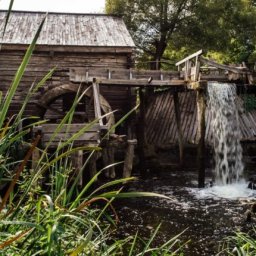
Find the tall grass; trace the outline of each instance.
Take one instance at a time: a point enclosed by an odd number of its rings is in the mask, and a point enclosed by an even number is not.
[[[30,126],[20,129],[20,125],[24,120],[23,116],[25,108],[31,97],[51,76],[55,69],[51,70],[38,84],[32,85],[17,116],[7,119],[8,111],[26,68],[32,55],[36,42],[44,23],[44,18],[18,69],[8,92],[5,96],[0,93],[0,160],[1,184],[6,187],[4,194],[1,188],[3,196],[0,206],[0,245],[1,255],[97,255],[123,255],[127,252],[131,255],[180,255],[181,246],[177,247],[178,237],[172,239],[158,248],[152,248],[151,244],[157,233],[158,229],[148,241],[143,242],[144,246],[141,252],[136,251],[137,242],[142,242],[137,235],[121,240],[112,241],[112,230],[118,227],[118,217],[112,204],[113,199],[120,197],[151,196],[166,197],[159,194],[138,192],[122,193],[122,183],[134,180],[133,178],[121,179],[108,182],[95,188],[93,185],[103,170],[101,170],[85,184],[83,188],[78,188],[79,175],[73,179],[74,171],[70,159],[72,154],[78,150],[84,150],[92,153],[101,148],[73,147],[74,140],[89,129],[98,119],[87,125],[67,140],[60,143],[54,154],[48,156],[47,149],[41,150],[41,157],[34,169],[30,169],[28,163],[40,139],[39,135],[29,144],[29,148],[21,160],[15,159],[12,149],[22,144],[23,139],[31,127],[46,121],[35,121]],[[78,93],[73,105],[56,129],[54,136],[61,130],[64,124],[71,123],[76,106],[84,94]],[[95,207],[96,202],[101,202],[100,206]],[[46,180],[48,184],[43,184],[42,180]],[[124,120],[122,118],[116,126]],[[120,189],[115,188],[120,184]],[[7,25],[9,13],[6,20]],[[107,212],[108,218],[105,218]],[[108,166],[103,169],[112,167]]]
[[[249,233],[237,232],[234,235],[227,238],[224,241],[223,247],[220,253],[220,255],[224,255],[243,256],[252,256],[256,255],[256,231],[254,227]]]

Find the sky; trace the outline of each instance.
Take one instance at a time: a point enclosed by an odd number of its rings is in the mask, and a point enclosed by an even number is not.
[[[105,0],[14,0],[13,10],[27,10],[31,11],[60,12],[86,13],[103,13],[104,11]],[[0,0],[0,10],[7,9],[8,9],[10,0]]]

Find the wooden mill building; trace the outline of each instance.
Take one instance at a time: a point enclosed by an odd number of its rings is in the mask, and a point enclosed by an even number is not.
[[[140,157],[140,162],[144,163],[146,155],[144,149],[147,143],[155,145],[170,144],[179,144],[181,159],[184,143],[198,144],[202,154],[205,144],[210,138],[209,121],[211,117],[205,108],[204,93],[207,81],[229,81],[230,75],[238,79],[242,78],[244,83],[253,84],[253,78],[248,69],[225,66],[206,59],[202,57],[202,50],[177,63],[179,71],[163,71],[137,70],[133,69],[133,56],[135,45],[122,19],[114,16],[90,14],[49,13],[46,18],[33,55],[22,79],[10,109],[10,114],[16,114],[20,108],[31,86],[39,81],[54,67],[54,72],[41,89],[31,98],[25,112],[27,116],[37,116],[48,119],[51,124],[43,127],[45,133],[52,131],[71,107],[78,90],[86,91],[85,95],[76,108],[76,112],[73,120],[76,124],[76,129],[99,117],[99,126],[83,136],[81,142],[98,141],[99,130],[109,127],[135,106],[135,88],[139,89],[140,108],[137,125],[138,152]],[[4,36],[1,40],[0,59],[0,90],[6,94],[28,46],[32,41],[38,27],[46,14],[38,12],[13,11],[11,15]],[[242,113],[240,117],[244,140],[255,140],[256,134],[256,112]],[[135,138],[131,122],[118,132],[128,134],[129,139]],[[204,174],[203,157],[200,157],[199,180],[200,187],[204,185]],[[0,31],[4,31],[4,22],[7,15],[6,11],[0,11]],[[203,72],[202,63],[207,67],[213,67],[217,73],[212,76]],[[112,110],[118,110],[101,121],[102,113],[107,113]],[[167,88],[169,89],[152,95],[153,89]],[[196,101],[201,102],[202,107],[196,108]],[[228,76],[224,73],[218,70],[228,72]],[[130,155],[128,160],[133,161]],[[61,139],[62,134],[56,139]],[[91,89],[87,91],[90,85]]]
[[[97,69],[97,76],[111,69],[127,69],[132,67],[133,63],[133,53],[135,46],[133,41],[122,19],[117,17],[98,14],[84,14],[50,13],[47,16],[31,60],[19,87],[11,107],[11,113],[17,113],[23,101],[26,94],[33,83],[37,83],[53,68],[55,68],[53,75],[46,83],[39,93],[35,95],[29,103],[26,112],[27,115],[38,115],[42,108],[46,109],[45,117],[52,119],[58,119],[61,112],[65,112],[72,101],[72,97],[68,96],[64,93],[61,97],[51,98],[51,101],[41,102],[39,100],[47,91],[60,86],[71,84],[72,69],[81,69],[85,72],[89,72],[90,77],[94,77],[94,70]],[[38,27],[46,13],[35,12],[13,11],[10,16],[5,34],[1,41],[0,60],[0,90],[5,94],[9,88],[16,71],[20,64],[28,46],[32,41]],[[112,110],[120,110],[115,114],[117,119],[129,110],[129,100],[131,95],[128,87],[121,86],[117,87],[105,86],[100,88],[100,94],[106,99]],[[7,13],[4,11],[0,11],[0,31],[3,31]],[[83,112],[82,108],[87,106],[80,106],[80,112]],[[84,102],[84,104],[89,104],[89,102]]]

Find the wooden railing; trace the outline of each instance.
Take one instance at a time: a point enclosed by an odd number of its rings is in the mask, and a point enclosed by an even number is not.
[[[199,50],[198,52],[192,54],[180,61],[176,63],[176,67],[177,66],[179,71],[181,71],[181,68],[183,64],[184,66],[184,80],[194,82],[199,80],[200,65],[200,61],[199,57],[203,54],[203,50]]]

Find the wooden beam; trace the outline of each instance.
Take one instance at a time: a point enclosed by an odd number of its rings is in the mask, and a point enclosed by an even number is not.
[[[201,50],[198,51],[194,53],[183,59],[175,64],[177,66],[179,66],[187,61],[188,61],[202,54],[203,52],[202,48]]]
[[[138,146],[139,166],[139,170],[143,176],[146,172],[145,159],[145,150],[146,144],[145,131],[146,119],[145,100],[145,93],[143,90],[143,88],[140,88],[139,91],[140,106],[139,109],[139,117],[137,120],[137,132]]]
[[[77,52],[86,53],[108,53],[121,54],[125,54],[127,53],[132,54],[134,51],[134,47],[120,47],[116,46],[110,47],[98,46],[71,46],[51,45],[40,45],[36,44],[35,51],[43,51],[48,52],[52,51],[57,52],[66,52],[79,53]],[[6,51],[21,50],[26,51],[29,45],[21,44],[1,44],[1,51]]]
[[[148,86],[148,79],[140,79],[124,80],[118,79],[120,80],[115,79],[109,80],[101,79],[100,81],[99,79],[99,84],[102,85],[123,86],[140,87],[146,87],[144,86],[153,87],[170,87],[181,86],[179,87],[185,86],[185,84],[184,80],[170,79],[172,80],[162,80],[164,81],[158,80],[153,80]]]
[[[98,83],[101,87],[101,85],[116,86],[122,86],[139,87],[143,87],[147,86],[148,82],[148,79],[130,79],[132,80],[126,79],[106,79],[96,78],[98,79]],[[172,79],[170,80],[153,80],[149,86],[152,87],[171,87],[180,86],[178,87],[186,86],[184,80]],[[89,77],[88,80],[84,77],[80,77],[79,79],[70,79],[71,83],[72,82],[78,83],[85,82],[91,85],[93,78]]]
[[[237,67],[233,67],[222,64],[220,64],[212,60],[207,59],[201,56],[200,55],[200,60],[205,64],[215,67],[219,69],[226,70],[234,73],[241,74],[246,74],[248,73],[248,69],[243,67],[239,68]]]
[[[205,139],[206,129],[205,116],[206,102],[205,95],[205,91],[201,89],[202,90],[197,90],[197,104],[198,124],[198,134],[199,138],[198,147],[197,157],[198,167],[198,187],[202,189],[205,185]]]
[[[103,125],[103,124],[101,112],[100,102],[99,95],[99,91],[98,84],[96,82],[96,78],[94,78],[93,81],[93,90],[94,102],[95,116],[98,120],[99,118],[99,123],[102,127]]]
[[[33,133],[35,134],[40,133],[42,134],[41,139],[42,146],[45,146],[47,143],[52,142],[48,146],[51,148],[56,147],[61,142],[63,142],[72,137],[75,133],[79,132],[82,128],[86,126],[86,124],[64,124],[61,130],[56,134],[55,132],[58,125],[59,124],[42,124],[41,126],[37,126],[33,128]],[[74,140],[74,145],[77,146],[98,146],[101,138],[100,134],[100,130],[105,126],[101,127],[99,124],[95,124],[78,137]]]
[[[67,131],[70,133],[76,133],[87,125],[89,126],[89,124],[88,123],[84,123],[82,124],[63,124],[60,130],[59,129],[59,133],[64,133]],[[47,124],[42,124],[39,126],[35,126],[33,129],[34,134],[36,132],[41,131],[44,133],[54,133],[59,125],[60,124],[45,123]],[[101,126],[99,124],[95,124],[91,126],[85,131],[91,131],[91,132],[95,131],[95,132],[100,130]]]
[[[115,146],[115,142],[113,141],[106,141],[106,143],[104,147],[103,146],[102,154],[102,158],[104,166],[111,166],[104,171],[106,177],[108,178],[112,178],[112,179],[116,177],[115,166],[113,165],[115,162],[115,150],[116,152]]]
[[[76,83],[93,83],[93,78],[97,78],[98,83],[102,85],[118,85],[138,87],[148,85],[148,78],[152,76],[152,86],[177,86],[184,85],[184,81],[179,79],[179,72],[175,71],[176,72],[162,71],[143,70],[127,69],[116,69],[96,68],[92,69],[78,68],[70,68],[69,73],[70,81]]]

